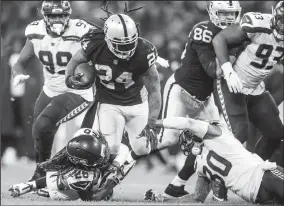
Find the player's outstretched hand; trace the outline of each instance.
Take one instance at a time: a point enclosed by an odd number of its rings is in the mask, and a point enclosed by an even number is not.
[[[14,86],[17,86],[23,83],[28,79],[30,78],[30,75],[18,74],[20,75],[16,75],[14,78],[13,82]]]
[[[10,195],[13,197],[18,197],[22,195],[32,191],[33,187],[33,185],[28,183],[21,183],[19,184],[15,184],[11,186],[9,190],[11,193]]]
[[[157,133],[155,127],[155,126],[151,125],[153,124],[149,124],[151,123],[147,124],[143,130],[138,137],[138,138],[142,137],[146,137],[147,138],[146,147],[147,148],[148,148],[150,144],[151,150],[158,148],[157,147],[158,142]]]
[[[160,193],[152,189],[150,189],[145,193],[144,198],[144,200],[159,202],[163,202],[165,199]]]
[[[162,66],[163,67],[168,68],[169,66],[169,61],[159,56],[158,55],[156,62]]]
[[[93,85],[88,82],[82,82],[81,79],[83,75],[84,77],[84,74],[82,73],[77,73],[77,74],[73,76],[69,75],[66,79],[65,84],[66,84],[68,88],[80,90],[84,90],[89,88]]]

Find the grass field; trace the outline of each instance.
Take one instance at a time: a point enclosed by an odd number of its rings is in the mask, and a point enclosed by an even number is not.
[[[34,194],[30,194],[17,198],[11,197],[8,191],[10,185],[16,183],[23,182],[31,177],[31,175],[35,166],[34,163],[23,163],[20,162],[1,168],[1,205],[153,205],[153,202],[148,202],[143,200],[144,194],[148,189],[155,189],[161,193],[176,174],[172,172],[167,172],[164,166],[158,165],[148,173],[144,164],[144,163],[137,164],[135,167],[122,183],[116,187],[112,200],[108,202],[98,202],[64,201],[54,201]],[[229,195],[229,201],[225,203],[219,203],[223,205],[250,205],[238,197],[230,192]],[[186,188],[190,192],[192,192],[196,178],[194,175],[188,182]],[[212,201],[212,194],[210,194],[205,204],[204,205],[212,205],[217,203]],[[191,202],[189,200],[184,203],[176,203],[183,205],[202,205]],[[174,205],[172,204],[161,203],[167,205]]]

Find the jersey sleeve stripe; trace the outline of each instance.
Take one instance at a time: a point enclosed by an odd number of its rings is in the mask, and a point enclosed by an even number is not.
[[[78,36],[70,35],[72,36],[62,36],[63,41],[74,41],[79,42],[81,38]]]
[[[270,29],[261,27],[256,27],[242,26],[243,31],[247,32],[248,33],[264,33],[271,34],[272,32]]]
[[[37,39],[42,40],[43,39],[45,35],[35,34],[28,34],[27,37],[29,40]]]

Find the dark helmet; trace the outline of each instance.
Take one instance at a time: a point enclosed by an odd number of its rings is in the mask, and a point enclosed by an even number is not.
[[[44,19],[47,29],[54,33],[61,36],[68,26],[69,21],[72,10],[69,1],[44,1],[42,4],[41,12],[44,18]],[[59,17],[59,18],[53,21],[51,21],[52,16],[53,17]]]
[[[284,41],[284,1],[280,1],[273,10],[273,7],[272,10],[272,14],[273,16],[271,20],[271,28],[276,39],[281,40],[279,41]]]
[[[87,128],[82,128],[76,132],[74,136],[67,144],[66,149],[68,158],[73,164],[77,165],[81,165],[89,167],[92,167],[101,166],[108,162],[110,153],[109,152],[108,144],[103,136],[100,132]]]

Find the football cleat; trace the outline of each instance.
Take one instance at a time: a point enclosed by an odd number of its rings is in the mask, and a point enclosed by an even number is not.
[[[37,195],[44,197],[50,198],[48,197],[50,197],[49,192],[47,188],[42,188],[44,189],[38,189],[37,191]]]
[[[46,172],[37,165],[36,168],[36,169],[33,175],[28,181],[29,182],[33,181],[42,177],[46,176]]]
[[[213,181],[212,184],[213,197],[211,198],[215,201],[220,202],[228,201],[227,195],[228,191],[228,189],[222,184],[216,181]]]
[[[33,185],[28,183],[19,183],[21,184],[16,184],[11,186],[9,190],[11,192],[11,196],[14,197],[18,197],[22,195],[32,191],[33,187]]]
[[[178,186],[172,185],[174,184],[169,184],[165,190],[163,196],[164,197],[170,199],[179,198],[189,195],[189,193],[184,189],[185,185]]]

